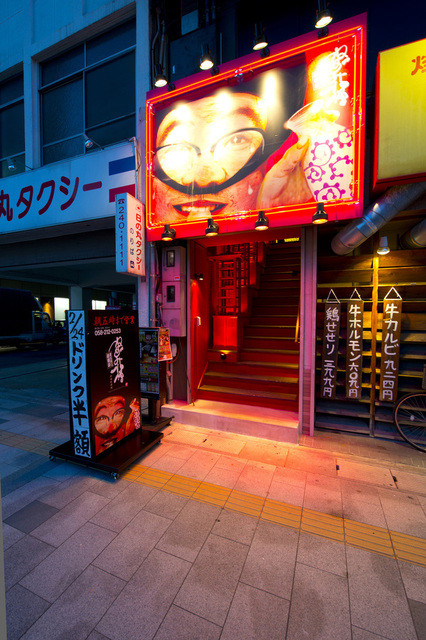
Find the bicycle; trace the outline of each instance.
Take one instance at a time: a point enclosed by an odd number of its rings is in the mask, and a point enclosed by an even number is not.
[[[426,453],[426,391],[419,391],[407,394],[398,400],[394,407],[393,418],[395,426],[403,438],[406,441],[415,448]]]

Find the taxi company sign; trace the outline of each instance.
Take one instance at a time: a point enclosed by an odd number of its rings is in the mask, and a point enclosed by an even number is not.
[[[141,276],[145,275],[144,244],[145,244],[144,231],[144,205],[128,193],[116,195],[116,206],[115,227],[116,249],[116,271],[120,273],[127,273],[130,275]]]
[[[135,195],[135,159],[131,143],[125,143],[84,156],[77,157],[13,176],[0,181],[0,233],[8,233],[113,216],[115,212],[115,198],[117,194],[128,193]]]

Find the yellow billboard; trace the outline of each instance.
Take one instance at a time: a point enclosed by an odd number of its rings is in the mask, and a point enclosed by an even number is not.
[[[392,184],[420,179],[426,174],[426,38],[379,53],[377,69],[376,115],[377,119],[375,147],[375,182],[381,184]]]

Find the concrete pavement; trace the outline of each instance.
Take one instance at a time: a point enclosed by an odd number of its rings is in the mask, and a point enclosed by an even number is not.
[[[161,444],[131,467],[116,483],[104,475],[70,463],[48,460],[48,449],[69,439],[67,399],[53,391],[1,389],[0,430],[0,457],[7,608],[8,639],[167,640],[260,640],[291,639],[414,640],[426,637],[426,479],[425,456],[408,445],[343,434],[323,432],[311,439],[303,437],[299,446],[171,423]]]

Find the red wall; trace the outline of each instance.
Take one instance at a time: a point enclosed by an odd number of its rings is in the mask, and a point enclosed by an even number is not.
[[[207,350],[210,345],[211,327],[211,264],[207,256],[207,248],[202,246],[193,240],[190,244],[190,318],[191,354],[191,393],[193,400],[207,363]],[[203,280],[194,279],[194,275],[203,273]],[[196,326],[196,320],[197,315],[201,320],[201,324]]]

